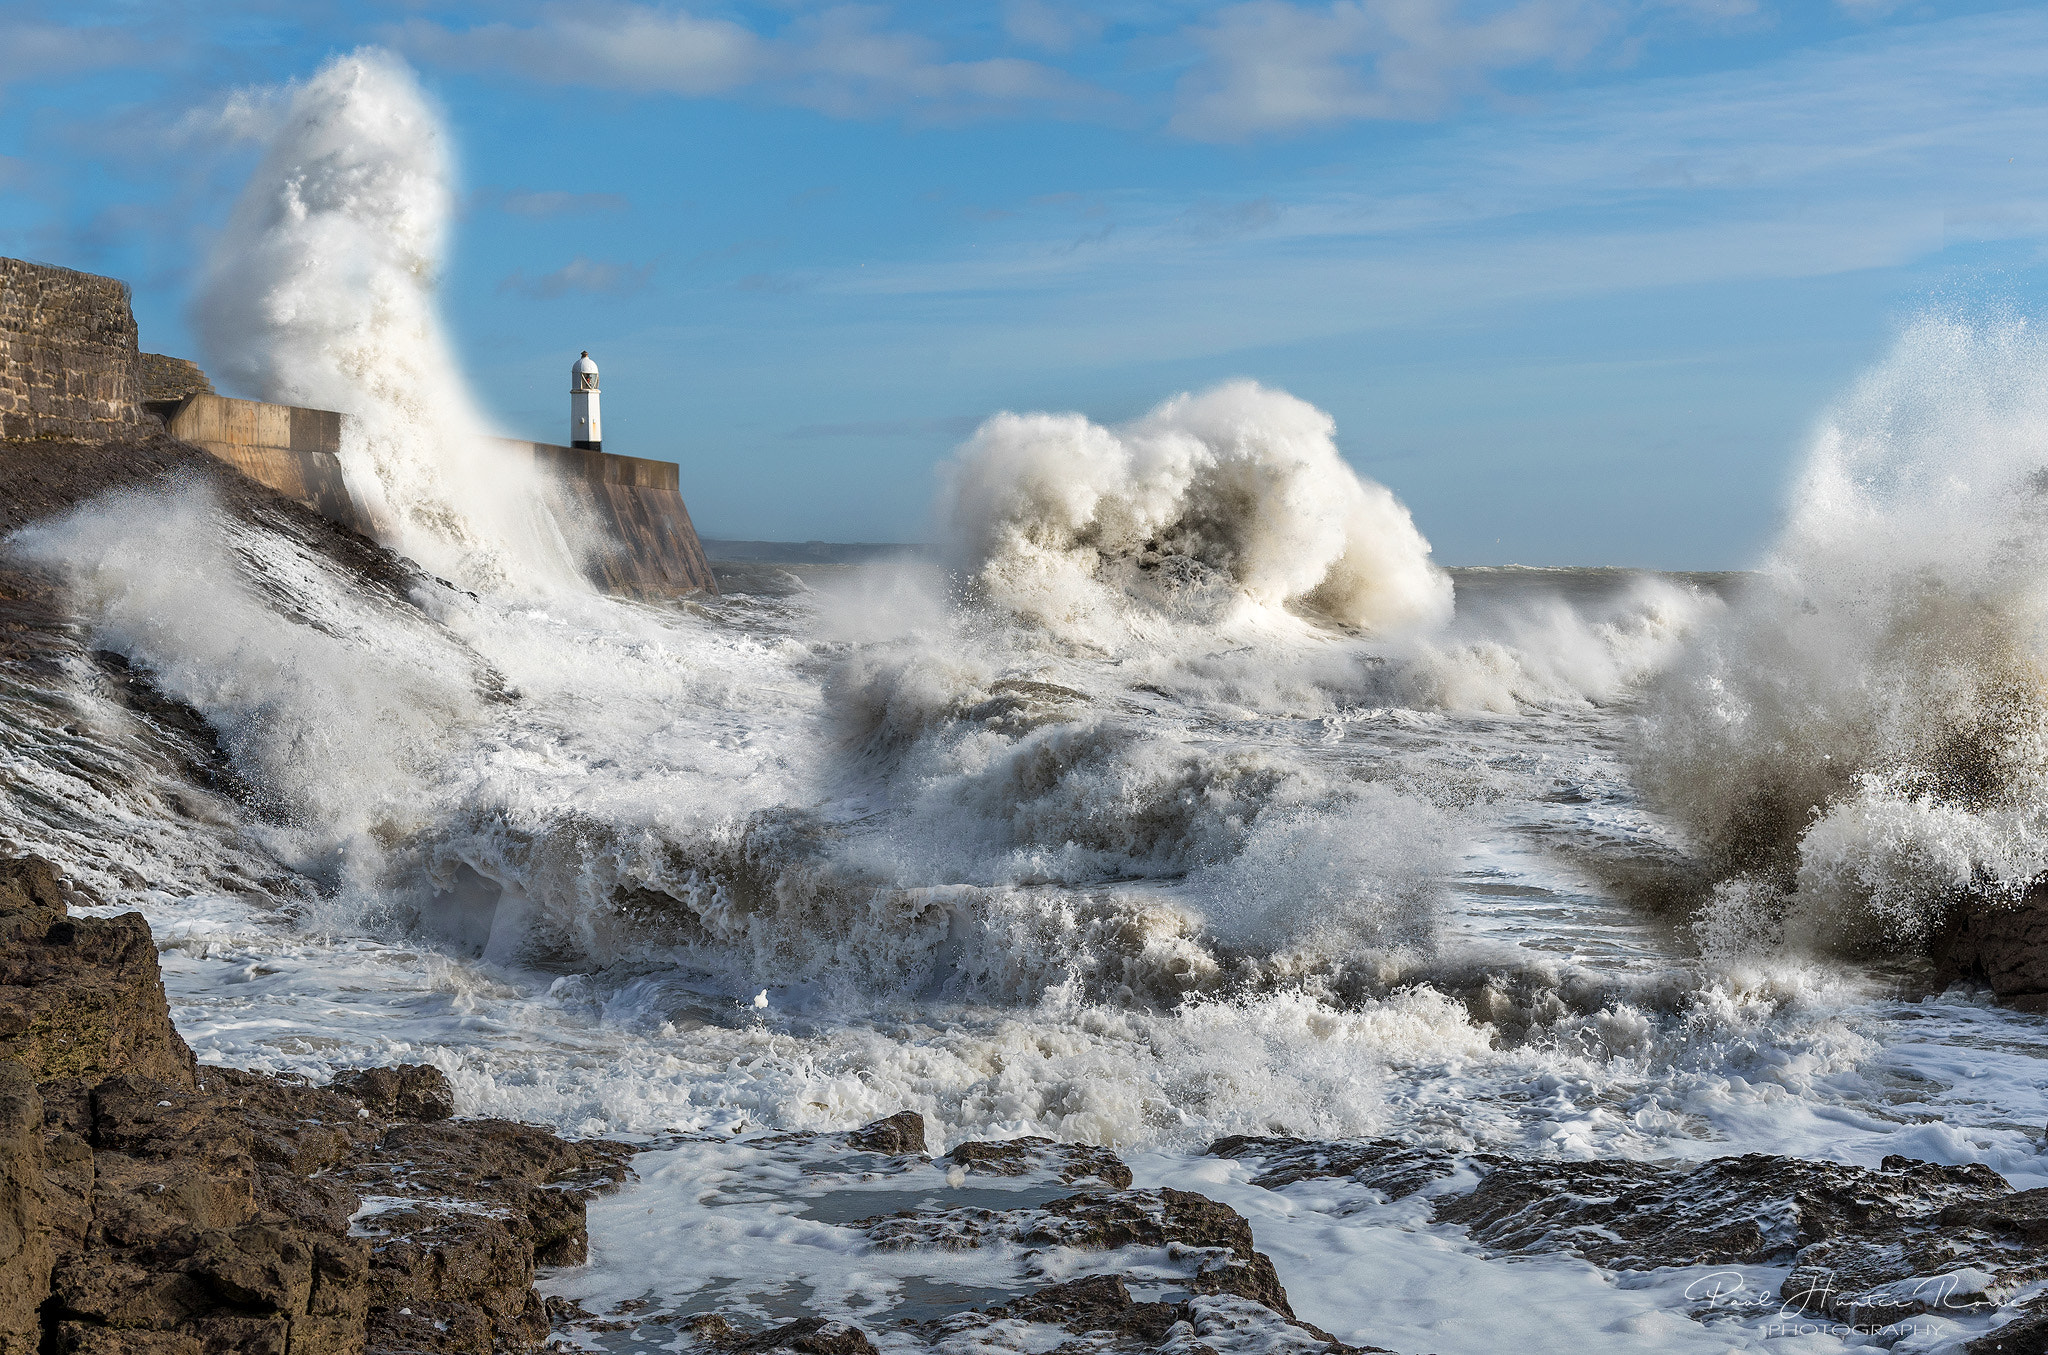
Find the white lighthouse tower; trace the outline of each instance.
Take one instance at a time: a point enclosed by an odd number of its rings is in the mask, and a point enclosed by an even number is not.
[[[601,452],[601,424],[598,368],[585,349],[572,369],[571,408],[571,441],[574,448]]]

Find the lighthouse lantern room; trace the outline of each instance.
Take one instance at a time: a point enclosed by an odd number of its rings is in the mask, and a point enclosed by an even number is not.
[[[571,442],[576,449],[602,451],[598,368],[585,349],[572,369],[571,408]]]

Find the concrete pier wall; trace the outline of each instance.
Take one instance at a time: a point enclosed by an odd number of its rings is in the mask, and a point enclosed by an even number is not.
[[[610,593],[661,598],[717,589],[679,489],[679,468],[673,463],[518,440],[494,440],[509,459],[522,459],[538,467],[556,500],[551,506],[595,546],[585,566],[593,584]],[[339,413],[210,395],[199,395],[154,406],[172,435],[203,448],[246,475],[356,531],[375,537],[374,525],[349,495],[340,458],[343,418]]]
[[[336,413],[207,395],[199,395],[153,406],[172,436],[200,447],[255,480],[364,535],[375,535],[372,525],[353,502],[346,485],[339,456],[341,416]]]

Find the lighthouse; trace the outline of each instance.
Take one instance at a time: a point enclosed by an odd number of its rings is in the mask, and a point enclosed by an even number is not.
[[[601,424],[598,368],[585,349],[572,369],[571,408],[571,443],[574,448],[601,452]]]

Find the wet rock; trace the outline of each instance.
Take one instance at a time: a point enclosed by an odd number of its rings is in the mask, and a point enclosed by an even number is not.
[[[1119,1190],[1130,1188],[1133,1178],[1129,1168],[1110,1150],[1090,1145],[1060,1144],[1046,1138],[1033,1136],[1012,1140],[962,1143],[949,1154],[950,1160],[970,1171],[1013,1177],[1043,1170],[1070,1184],[1093,1179]]]
[[[110,920],[68,917],[56,877],[42,862],[0,862],[0,1013],[20,1018],[0,1028],[0,1353],[367,1355],[456,1351],[484,1355],[535,1348],[547,1335],[547,1316],[531,1286],[535,1265],[580,1263],[587,1251],[584,1199],[623,1178],[630,1150],[620,1144],[568,1143],[539,1128],[499,1121],[447,1122],[447,1080],[429,1068],[370,1069],[339,1090],[234,1070],[197,1067],[169,1024],[149,931],[137,914]]]
[[[347,1071],[336,1075],[329,1084],[330,1090],[356,1100],[374,1116],[422,1122],[435,1122],[452,1118],[455,1112],[454,1091],[443,1071],[428,1065],[399,1065]]]
[[[799,1352],[803,1355],[876,1355],[876,1348],[867,1335],[857,1327],[841,1322],[817,1318],[804,1318],[742,1340],[727,1348],[737,1355],[769,1355],[781,1352]]]
[[[2048,1308],[2035,1301],[2022,1308],[2020,1316],[1969,1343],[1965,1348],[1966,1355],[2048,1355]]]
[[[1256,1183],[1276,1187],[1313,1176],[1346,1177],[1395,1198],[1431,1187],[1436,1220],[1466,1226],[1472,1239],[1502,1253],[1568,1252],[1613,1270],[1640,1270],[1708,1264],[1790,1264],[1779,1296],[1788,1306],[1848,1323],[1880,1326],[1932,1311],[1957,1316],[1990,1311],[2025,1285],[2048,1275],[2048,1190],[2015,1193],[2001,1175],[1981,1165],[1944,1166],[1893,1156],[1874,1169],[1758,1154],[1679,1165],[1620,1161],[1523,1161],[1407,1148],[1391,1141],[1312,1144],[1296,1140],[1235,1138],[1219,1141],[1211,1151],[1257,1162]]]
[[[0,1063],[0,1355],[34,1355],[39,1337],[38,1309],[48,1292],[52,1258],[49,1236],[42,1106],[31,1077],[20,1065]]]
[[[1461,1161],[1476,1167],[1506,1163],[1508,1159],[1483,1155],[1460,1156],[1443,1150],[1411,1147],[1394,1140],[1317,1142],[1288,1138],[1235,1135],[1215,1141],[1207,1151],[1211,1156],[1254,1159],[1259,1165],[1252,1183],[1271,1190],[1308,1178],[1345,1177],[1397,1200],[1459,1173]]]
[[[1176,1325],[1186,1320],[1182,1305],[1134,1300],[1121,1276],[1099,1275],[1068,1283],[1048,1286],[1014,1302],[989,1310],[990,1317],[1008,1317],[1060,1327],[1077,1334],[1106,1334],[1152,1348],[1165,1341]]]
[[[876,1355],[876,1348],[866,1333],[851,1324],[817,1317],[803,1318],[751,1335],[718,1314],[704,1314],[685,1320],[684,1329],[700,1343],[734,1355],[845,1355]]]
[[[1292,1350],[1315,1355],[1363,1355],[1381,1348],[1349,1346],[1310,1324],[1284,1318],[1261,1304],[1232,1296],[1200,1296],[1173,1302],[1135,1300],[1122,1276],[1104,1274],[1044,1287],[1007,1304],[925,1325],[925,1334],[948,1346],[967,1336],[1000,1348],[1022,1344],[1015,1339],[1003,1340],[1005,1326],[1022,1323],[1061,1328],[1078,1339],[1058,1348],[1107,1355],[1172,1348],[1192,1353],[1222,1349]]]
[[[1947,981],[1979,982],[1988,986],[2000,1001],[2025,1011],[2048,1012],[2048,884],[2037,882],[2029,888],[2016,906],[1998,907],[1979,900],[1956,908],[1928,948],[1939,976]]]
[[[861,1151],[890,1155],[927,1154],[925,1120],[920,1112],[906,1110],[873,1122],[848,1134],[846,1140],[849,1147]]]
[[[39,1083],[66,1078],[92,1079],[124,1071],[190,1087],[196,1066],[191,1052],[170,1022],[155,947],[147,926],[138,913],[111,918],[67,917],[55,870],[37,858],[0,861],[0,1057],[24,1064]]]
[[[1104,1251],[1135,1245],[1163,1248],[1189,1271],[1184,1283],[1196,1293],[1231,1294],[1259,1303],[1292,1321],[1294,1315],[1269,1257],[1255,1250],[1249,1224],[1230,1207],[1195,1193],[1165,1189],[1083,1194],[1052,1201],[1042,1207],[1010,1210],[966,1209],[912,1211],[860,1222],[871,1243],[888,1250],[923,1248],[957,1250],[984,1246],[1001,1239],[1029,1246]]]

